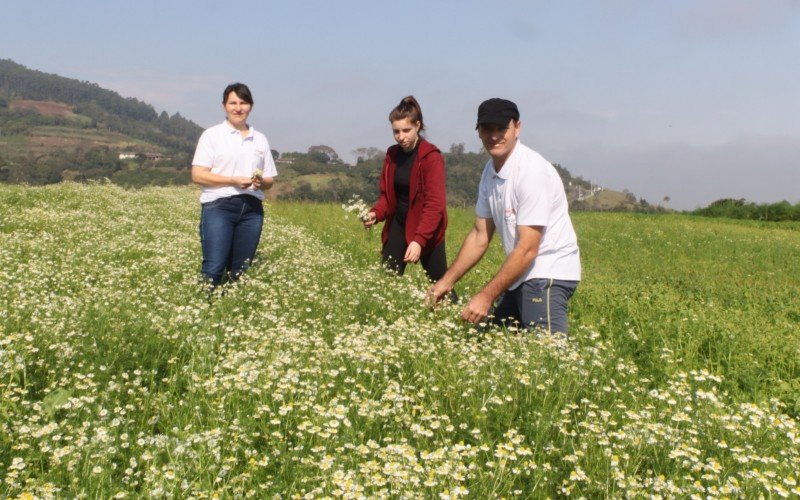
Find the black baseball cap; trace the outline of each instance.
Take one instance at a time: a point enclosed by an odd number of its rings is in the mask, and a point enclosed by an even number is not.
[[[507,126],[510,120],[518,121],[520,116],[518,109],[515,103],[506,99],[496,98],[491,98],[481,103],[478,109],[478,114],[476,130],[481,124]]]

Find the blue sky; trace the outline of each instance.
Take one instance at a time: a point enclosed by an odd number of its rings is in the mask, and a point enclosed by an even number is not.
[[[115,2],[42,0],[36,3],[14,2],[3,5],[0,55],[32,68],[92,82],[153,104],[158,111],[178,112],[205,127],[222,120],[221,91],[232,80],[250,85],[256,101],[251,121],[278,151],[304,151],[313,144],[330,144],[345,160],[356,147],[387,147],[392,141],[386,115],[404,95],[415,94],[422,106],[430,140],[444,150],[461,141],[473,152],[480,148],[474,129],[476,108],[483,99],[498,96],[515,100],[521,109],[522,141],[579,176],[616,190],[626,188],[654,203],[669,195],[672,208],[690,209],[727,196],[761,202],[800,199],[800,0],[745,1],[721,0],[650,2],[627,0],[549,2],[515,0],[370,2],[366,1],[223,2],[202,0]]]

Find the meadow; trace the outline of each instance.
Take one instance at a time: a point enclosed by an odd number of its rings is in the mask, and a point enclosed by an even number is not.
[[[684,215],[574,213],[585,277],[570,305],[570,337],[537,336],[520,331],[478,328],[461,323],[456,305],[431,310],[421,306],[427,284],[416,266],[402,279],[385,274],[379,266],[379,231],[367,231],[339,205],[271,203],[255,264],[241,281],[209,295],[199,284],[198,190],[186,187],[125,190],[111,184],[63,184],[44,187],[0,186],[0,497],[352,498],[621,497],[798,497],[800,384],[800,224],[701,219]],[[498,244],[457,288],[462,297],[476,292],[503,260]],[[447,243],[451,260],[473,220],[470,210],[452,210]]]

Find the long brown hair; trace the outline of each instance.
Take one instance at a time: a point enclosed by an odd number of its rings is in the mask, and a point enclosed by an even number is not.
[[[389,113],[389,121],[392,122],[406,118],[409,118],[412,123],[419,122],[420,125],[419,132],[422,132],[425,128],[421,108],[416,99],[411,95],[403,98],[399,104]]]

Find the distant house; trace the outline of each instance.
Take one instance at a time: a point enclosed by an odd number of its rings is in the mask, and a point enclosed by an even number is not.
[[[148,153],[126,152],[119,153],[119,160],[139,159],[143,159],[151,161],[156,161],[172,159],[172,157],[165,155],[161,153]]]
[[[171,157],[160,153],[143,153],[143,155],[142,155],[146,160],[155,161],[171,159]]]
[[[584,201],[589,198],[596,195],[604,190],[602,186],[595,184],[590,184],[590,188],[588,190],[584,188],[579,185],[575,185],[573,189],[575,192],[577,201]],[[570,180],[569,184],[572,189],[573,184]]]

